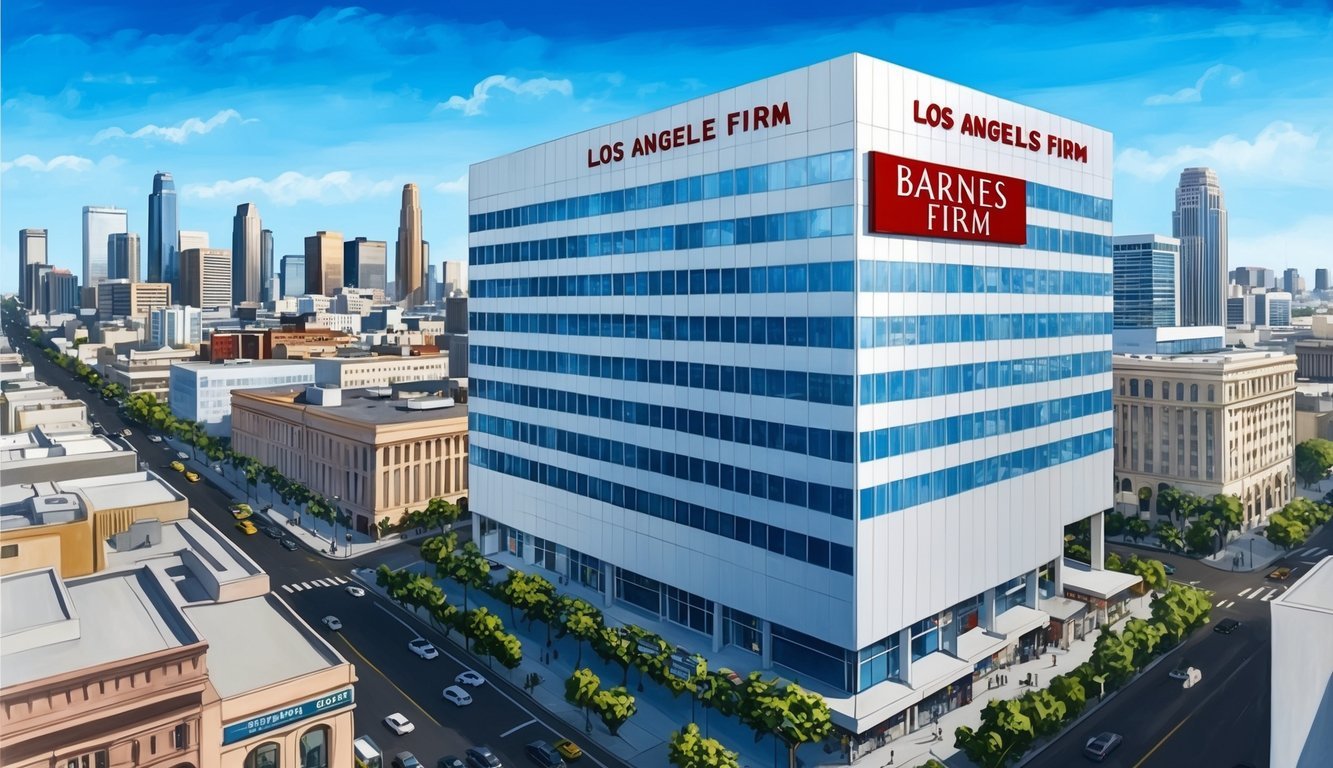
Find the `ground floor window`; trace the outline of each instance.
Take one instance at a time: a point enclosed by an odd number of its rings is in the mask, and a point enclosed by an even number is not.
[[[763,638],[762,621],[757,617],[735,609],[723,607],[723,643],[762,655],[763,649]]]
[[[317,726],[308,730],[300,738],[300,754],[301,768],[328,768],[329,763],[328,754],[328,743],[330,739],[330,728],[326,726]]]
[[[600,593],[605,592],[605,576],[602,561],[572,549],[568,549],[568,556],[567,575],[570,580],[591,588]]]
[[[556,564],[556,553],[557,548],[554,542],[538,537],[534,536],[532,540],[534,552],[535,564],[540,567],[553,571],[557,571]]]
[[[615,598],[650,612],[655,616],[661,616],[662,612],[661,603],[661,583],[628,570],[621,568],[615,568]]]
[[[252,749],[247,755],[244,762],[244,768],[280,768],[280,760],[281,746],[275,742],[266,742]]]
[[[667,620],[674,622],[710,636],[713,631],[713,602],[702,597],[676,588],[668,586],[666,590]]]
[[[809,675],[841,690],[850,692],[854,690],[854,670],[855,653],[819,639],[776,624],[771,624],[772,659],[775,664],[779,664],[803,675]]]
[[[901,678],[899,633],[896,633],[859,651],[859,690],[864,691],[883,681]]]
[[[519,558],[523,558],[523,536],[522,532],[508,526],[500,525],[500,532],[502,543],[505,551],[514,556]]]

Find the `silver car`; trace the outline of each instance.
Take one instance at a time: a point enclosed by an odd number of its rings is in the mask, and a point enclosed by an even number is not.
[[[1122,743],[1121,735],[1111,732],[1103,732],[1088,740],[1084,749],[1084,756],[1096,762],[1101,762]]]

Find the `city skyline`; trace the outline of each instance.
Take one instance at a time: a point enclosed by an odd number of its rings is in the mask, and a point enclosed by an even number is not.
[[[169,170],[178,181],[181,226],[208,231],[216,244],[227,242],[236,205],[255,202],[275,236],[275,253],[297,253],[306,235],[335,226],[351,237],[392,240],[402,184],[420,185],[424,237],[433,241],[436,260],[460,259],[465,251],[467,167],[471,162],[850,51],[883,56],[956,82],[1080,120],[1115,133],[1116,233],[1170,232],[1173,184],[1184,166],[1210,166],[1228,193],[1232,263],[1261,263],[1311,274],[1328,259],[1321,240],[1333,217],[1318,205],[1333,179],[1332,108],[1333,56],[1326,10],[1312,5],[1277,11],[1243,5],[1117,9],[1016,6],[861,16],[850,9],[784,7],[757,19],[743,9],[710,9],[706,21],[647,19],[617,5],[589,28],[542,7],[518,9],[506,20],[485,18],[486,9],[431,10],[369,3],[370,11],[300,3],[258,13],[249,7],[221,26],[198,14],[157,14],[151,4],[128,9],[93,0],[80,12],[55,16],[7,6],[4,59],[26,62],[3,70],[6,152],[0,159],[6,196],[0,252],[16,261],[18,228],[48,228],[53,265],[76,268],[80,206],[103,203],[128,209],[133,231],[148,219],[143,202],[155,170]],[[670,35],[679,53],[665,60],[656,53],[662,34]],[[464,40],[477,45],[466,57],[441,56]],[[184,47],[221,52],[201,57],[177,55]],[[250,67],[267,73],[262,87],[248,81]],[[16,275],[6,275],[0,289],[17,290]]]

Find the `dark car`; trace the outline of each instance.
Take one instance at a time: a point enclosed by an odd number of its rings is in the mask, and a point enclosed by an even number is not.
[[[1232,633],[1241,626],[1241,622],[1237,620],[1228,618],[1221,621],[1212,629],[1215,632],[1228,635]]]
[[[392,768],[424,768],[414,754],[408,751],[404,751],[396,754],[391,762]]]
[[[545,741],[538,740],[527,744],[525,750],[529,758],[535,763],[543,768],[564,768],[566,764],[557,750]]]
[[[1084,749],[1084,756],[1096,762],[1101,762],[1122,743],[1122,737],[1118,734],[1111,732],[1103,732],[1088,740]]]
[[[502,763],[487,746],[470,747],[465,753],[467,766],[470,768],[502,768]]]
[[[265,526],[263,530],[264,535],[272,539],[280,539],[284,536],[281,530],[272,526]]]
[[[280,543],[282,547],[290,551],[294,551],[298,549],[298,545],[296,541],[290,538],[283,538]]]
[[[1164,562],[1163,565],[1165,573],[1169,576],[1176,574],[1176,568],[1169,563]]]
[[[437,763],[436,768],[467,768],[464,762],[455,756],[451,755],[446,755],[438,760]]]

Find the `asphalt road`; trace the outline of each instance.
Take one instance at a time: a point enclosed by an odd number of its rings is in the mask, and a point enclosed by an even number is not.
[[[1121,734],[1125,741],[1103,764],[1115,768],[1177,768],[1181,766],[1227,767],[1249,765],[1262,768],[1269,765],[1271,694],[1270,677],[1271,651],[1269,600],[1283,592],[1311,563],[1299,556],[1302,550],[1318,546],[1333,549],[1333,526],[1327,527],[1304,546],[1269,567],[1253,573],[1219,571],[1188,558],[1151,553],[1176,567],[1174,579],[1214,591],[1212,620],[1152,670],[1131,683],[1096,713],[1069,731],[1028,764],[1034,768],[1060,768],[1089,763],[1081,754],[1086,741],[1104,730]],[[1167,674],[1182,662],[1202,670],[1202,680],[1188,690]],[[1240,620],[1242,625],[1228,636],[1211,630],[1225,618]],[[1270,581],[1265,576],[1280,565],[1294,570],[1287,581]],[[1112,546],[1124,556],[1134,549]]]
[[[538,707],[518,685],[511,684],[504,669],[476,668],[488,680],[484,686],[467,689],[474,697],[472,705],[459,708],[443,700],[441,692],[465,666],[466,654],[444,637],[369,589],[366,598],[353,598],[341,584],[289,592],[281,586],[341,579],[351,583],[360,560],[369,568],[389,551],[374,552],[349,560],[329,560],[304,548],[287,552],[276,540],[261,534],[246,535],[237,530],[227,508],[230,497],[209,482],[211,472],[203,472],[201,482],[191,483],[169,467],[176,451],[149,441],[140,425],[122,420],[114,402],[106,402],[67,372],[49,361],[22,335],[9,336],[34,364],[38,378],[89,404],[89,416],[112,434],[128,427],[134,433],[128,438],[112,438],[133,447],[163,479],[187,497],[189,504],[233,540],[270,575],[271,587],[301,618],[323,633],[357,671],[355,722],[358,735],[370,735],[385,755],[385,768],[396,752],[409,749],[429,768],[446,753],[462,757],[466,747],[481,744],[490,746],[506,767],[533,764],[523,751],[528,742],[541,739],[550,743],[561,737],[573,738],[586,752],[579,765],[619,768],[625,764],[558,719]],[[434,642],[443,654],[434,660],[422,660],[407,649],[407,642],[420,634]],[[398,711],[414,723],[416,731],[398,737],[383,724],[383,718]],[[336,615],[344,625],[340,632],[329,632],[320,621],[326,615]],[[262,650],[263,638],[237,638]]]

